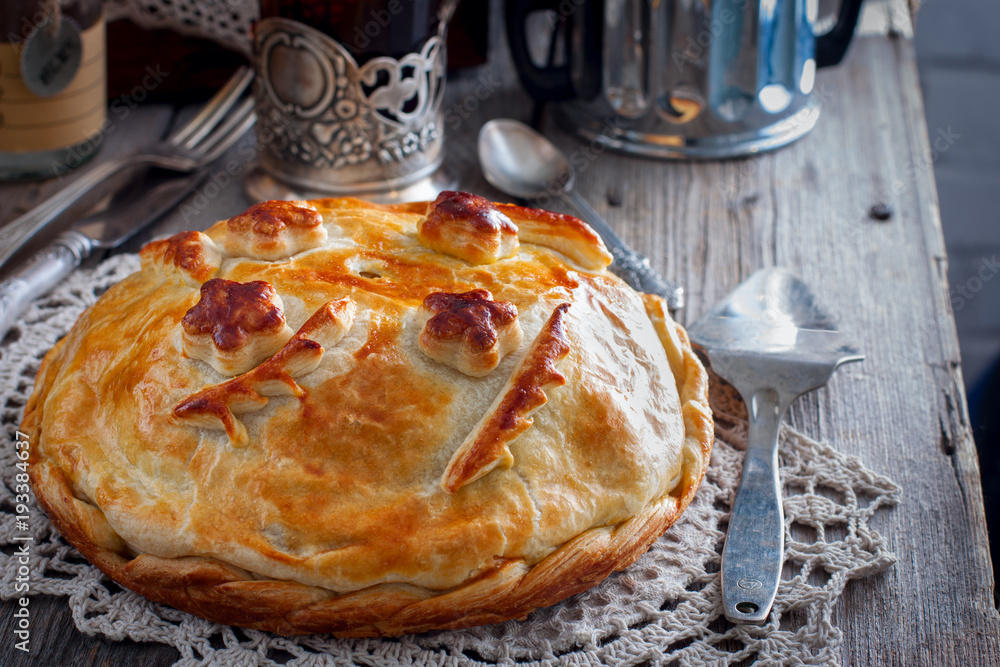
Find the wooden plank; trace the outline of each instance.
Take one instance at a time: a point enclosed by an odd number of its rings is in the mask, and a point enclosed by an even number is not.
[[[805,400],[792,415],[796,425],[861,457],[869,465],[895,479],[904,489],[903,505],[876,518],[876,527],[888,536],[900,562],[885,575],[848,588],[835,619],[845,630],[845,655],[854,655],[854,664],[997,664],[1000,623],[992,602],[993,584],[975,451],[965,411],[957,341],[947,293],[946,263],[927,135],[911,43],[904,39],[861,39],[843,67],[820,80],[838,93],[829,97],[818,131],[798,150],[774,156],[790,162],[780,169],[783,174],[806,173],[812,156],[836,156],[831,165],[816,165],[822,187],[816,194],[793,183],[780,189],[779,210],[786,229],[776,235],[785,247],[778,261],[792,261],[861,338],[868,360],[839,371],[829,389]],[[874,222],[864,212],[879,202],[887,202],[896,213],[887,223]],[[871,645],[871,627],[878,627],[878,645]]]
[[[578,186],[628,241],[650,253],[653,264],[688,287],[689,304],[681,319],[689,322],[759,266],[786,264],[801,274],[857,337],[869,360],[840,370],[828,388],[802,399],[791,413],[794,425],[833,444],[900,483],[905,490],[902,506],[877,514],[874,525],[887,537],[900,562],[887,573],[849,585],[834,619],[844,631],[842,657],[844,665],[1000,665],[1000,619],[992,603],[993,585],[975,452],[965,411],[956,333],[949,305],[945,254],[912,44],[896,36],[859,38],[842,67],[821,74],[818,87],[824,107],[818,130],[794,146],[752,159],[710,163],[664,163],[603,153],[578,178]],[[545,129],[567,154],[581,147],[576,140],[559,132],[550,117]],[[889,203],[895,214],[886,224],[874,221],[867,212],[875,203]],[[610,207],[603,197],[611,181],[624,195],[621,207]]]
[[[31,599],[30,651],[26,653],[14,648],[15,643],[21,640],[13,635],[15,624],[12,616],[14,604],[4,603],[0,619],[0,661],[6,667],[76,666],[129,667],[164,667],[174,664],[181,656],[175,648],[155,643],[138,643],[130,640],[116,641],[83,635],[73,623],[66,599],[47,596],[36,596]]]

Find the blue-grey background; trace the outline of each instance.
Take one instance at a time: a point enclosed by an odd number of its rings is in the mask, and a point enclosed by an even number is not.
[[[960,135],[948,149],[938,153],[934,165],[944,232],[949,258],[949,280],[960,342],[966,386],[971,390],[1000,354],[1000,271],[994,262],[1000,260],[1000,3],[996,0],[924,0],[916,15],[915,42],[931,143],[939,130]]]
[[[1000,235],[1000,103],[1000,3],[996,0],[925,0],[917,15],[915,41],[931,145],[939,129],[960,135],[948,149],[937,154],[934,165],[943,228],[949,259],[949,283],[957,326],[974,436],[977,444],[994,571],[1000,572],[1000,375]],[[994,601],[1000,606],[1000,585],[994,591]]]

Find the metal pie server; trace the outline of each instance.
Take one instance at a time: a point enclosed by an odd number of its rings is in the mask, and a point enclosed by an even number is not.
[[[748,444],[740,483],[732,511],[722,559],[721,583],[725,616],[734,623],[763,625],[774,602],[782,569],[784,541],[784,524],[778,468],[777,437],[780,423],[790,404],[800,395],[825,385],[838,365],[865,358],[818,305],[806,284],[782,267],[758,270],[689,328],[690,339],[706,351],[714,372],[738,389],[747,407],[749,422]]]
[[[180,204],[207,176],[208,170],[178,176],[172,173],[158,172],[134,179],[112,199],[107,208],[78,221],[30,259],[7,279],[0,283],[0,341],[6,335],[28,303],[50,291],[71,273],[97,249],[111,249],[118,246]]]

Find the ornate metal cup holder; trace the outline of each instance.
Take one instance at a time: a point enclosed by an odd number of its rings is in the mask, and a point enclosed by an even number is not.
[[[445,20],[419,51],[398,58],[375,57],[360,65],[346,48],[324,33],[296,21],[280,18],[263,19],[255,29],[254,50],[258,75],[255,93],[258,116],[257,132],[260,151],[258,164],[245,179],[245,189],[251,198],[314,198],[349,194],[390,201],[436,196],[440,184],[446,187],[455,181],[442,171],[443,145],[441,102],[444,91],[446,68],[444,41]]]

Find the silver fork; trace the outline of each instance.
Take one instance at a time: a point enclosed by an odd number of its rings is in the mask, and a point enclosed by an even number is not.
[[[253,97],[245,95],[254,77],[253,69],[242,67],[190,121],[162,141],[140,152],[106,161],[95,166],[47,201],[0,228],[0,269],[22,247],[48,224],[86,193],[111,176],[129,167],[153,166],[179,172],[193,172],[213,162],[234,144],[255,122]]]

